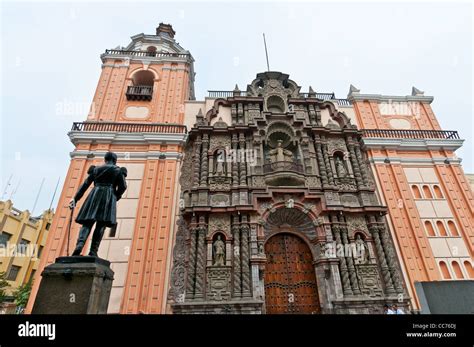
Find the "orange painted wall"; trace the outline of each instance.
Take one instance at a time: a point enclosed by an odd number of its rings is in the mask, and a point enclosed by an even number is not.
[[[392,225],[398,247],[402,257],[404,271],[408,278],[412,293],[415,293],[414,281],[434,281],[443,279],[435,260],[423,223],[421,219],[407,178],[403,169],[405,165],[398,163],[378,163],[372,165],[374,174],[380,188],[379,191],[389,209],[388,217]],[[461,228],[460,233],[463,238],[470,253],[472,259],[474,259],[474,198],[467,179],[460,165],[453,163],[449,165],[441,164],[432,164],[448,203],[457,223]],[[372,129],[391,129],[389,121],[394,118],[403,118],[410,121],[412,129],[433,130],[442,130],[429,104],[418,102],[417,109],[419,113],[415,116],[399,116],[381,115],[376,101],[366,101],[354,101],[354,107],[359,128]],[[373,150],[368,150],[368,158],[402,158],[407,159],[453,157],[454,153],[450,151],[437,151],[433,150],[419,151]],[[419,308],[419,302],[415,295],[414,300],[415,308]],[[416,167],[416,163],[409,166]]]

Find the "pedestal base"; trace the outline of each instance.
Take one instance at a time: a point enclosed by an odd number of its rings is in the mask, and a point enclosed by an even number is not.
[[[46,267],[42,273],[42,279],[32,312],[34,314],[106,314],[112,285],[114,272],[110,268],[110,262],[100,258],[85,256],[58,257],[55,263]]]

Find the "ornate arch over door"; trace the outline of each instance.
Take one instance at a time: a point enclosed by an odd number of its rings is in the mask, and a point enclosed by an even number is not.
[[[265,252],[267,259],[265,270],[265,301],[267,314],[311,314],[320,312],[320,306],[315,271],[313,263],[313,256],[307,244],[299,237],[291,233],[277,233],[268,240],[265,245]]]

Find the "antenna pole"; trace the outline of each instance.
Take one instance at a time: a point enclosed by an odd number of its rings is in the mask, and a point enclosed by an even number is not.
[[[2,195],[1,199],[3,200],[5,197],[7,193],[8,188],[11,184],[11,180],[13,176],[13,174],[11,174],[7,182],[3,192]]]
[[[36,207],[40,194],[45,180],[45,178],[43,178],[37,195],[35,201],[34,205],[32,209],[31,214],[33,216],[34,211]]]
[[[60,177],[58,177],[58,179],[53,195],[50,203],[49,210],[51,210],[57,190],[58,186],[60,182]]]
[[[12,200],[13,197],[16,193],[21,183],[21,177],[15,188],[11,193],[9,199],[10,200]]]
[[[270,71],[269,64],[268,54],[266,40],[264,32],[263,35],[265,50],[266,57],[267,67],[267,71]]]

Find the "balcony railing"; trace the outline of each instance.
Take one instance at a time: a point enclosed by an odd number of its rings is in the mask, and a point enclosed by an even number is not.
[[[153,86],[142,85],[139,85],[135,86],[128,86],[126,94],[127,100],[139,100],[150,101],[152,98],[153,90]]]
[[[295,162],[289,161],[278,161],[280,162],[276,162],[265,164],[264,164],[263,168],[263,172],[265,173],[269,173],[283,171],[292,171],[300,173],[303,173],[303,167],[302,165]]]
[[[224,91],[208,90],[208,97],[213,98],[225,98],[234,96],[234,92],[232,91]],[[239,96],[246,96],[248,92],[244,91],[240,91],[239,93],[238,91]]]
[[[401,130],[389,129],[385,130],[381,129],[361,129],[363,137],[370,138],[395,138],[422,139],[460,139],[457,131],[443,130]]]
[[[324,100],[330,100],[335,99],[335,93],[313,93],[314,97]],[[309,98],[310,97],[310,93],[300,93],[300,96],[307,98]]]
[[[351,106],[349,100],[345,99],[336,99],[334,93],[315,93],[315,97],[318,99],[321,99],[325,101],[331,101],[336,103],[341,106]],[[208,98],[225,98],[234,96],[234,91],[224,91],[212,90],[208,90]],[[247,91],[240,91],[238,95],[241,96],[247,96]],[[309,97],[309,93],[300,93],[299,95],[302,97],[307,98]]]
[[[123,50],[111,49],[107,49],[104,54],[115,55],[126,55],[130,56],[149,57],[171,57],[184,58],[188,58],[190,55],[186,53],[181,53],[159,52],[140,51],[130,50]]]
[[[98,132],[113,132],[136,133],[168,133],[183,134],[187,133],[186,125],[161,123],[147,123],[143,124],[137,123],[127,123],[105,122],[74,122],[71,131]]]

